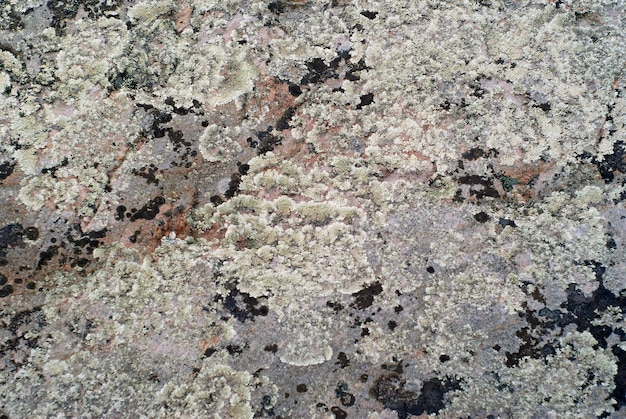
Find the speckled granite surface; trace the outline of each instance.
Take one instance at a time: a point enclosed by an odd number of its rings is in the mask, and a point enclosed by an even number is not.
[[[412,418],[617,418],[626,417],[626,157],[626,23],[626,2],[619,0],[368,1],[364,0],[188,0],[1,0],[0,17],[0,417]]]

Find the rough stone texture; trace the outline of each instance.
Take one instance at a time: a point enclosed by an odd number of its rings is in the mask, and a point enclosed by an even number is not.
[[[485,1],[251,0],[1,0],[0,13],[0,417],[254,417],[377,418],[440,417],[459,418],[626,417],[626,113],[626,4],[621,0],[493,0]]]

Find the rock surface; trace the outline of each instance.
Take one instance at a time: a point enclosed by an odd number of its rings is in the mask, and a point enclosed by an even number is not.
[[[487,1],[255,0],[4,0],[0,8],[0,417],[292,417],[347,418],[470,417],[475,418],[626,417],[626,100],[626,3],[620,0],[491,0]]]

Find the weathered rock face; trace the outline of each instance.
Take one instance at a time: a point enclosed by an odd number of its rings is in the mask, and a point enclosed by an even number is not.
[[[433,1],[259,1],[7,0],[0,4],[0,411],[2,417],[76,416],[95,417],[406,417],[434,414],[443,417],[621,417],[626,414],[626,208],[625,3],[619,0]]]

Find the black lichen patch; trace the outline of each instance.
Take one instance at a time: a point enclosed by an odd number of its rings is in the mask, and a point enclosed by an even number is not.
[[[6,371],[15,371],[23,365],[27,364],[31,354],[31,350],[39,346],[40,333],[47,324],[45,319],[45,315],[40,306],[31,309],[21,311],[12,316],[7,316],[2,318],[3,328],[5,335],[0,343],[0,362]]]
[[[276,344],[269,344],[264,347],[264,351],[273,353],[275,354],[278,350],[278,345]]]
[[[343,406],[348,407],[353,406],[355,402],[355,396],[349,391],[349,387],[346,382],[340,381],[337,385],[335,389],[335,395],[340,401]]]
[[[11,160],[9,160],[0,164],[0,182],[4,180],[10,176],[13,172],[15,167],[15,161]]]
[[[597,261],[584,261],[583,264],[592,267],[599,285],[591,296],[587,296],[579,289],[577,284],[571,283],[567,289],[567,301],[561,304],[561,309],[552,309],[545,307],[537,311],[528,309],[526,304],[524,313],[520,313],[520,317],[525,317],[528,325],[517,331],[516,335],[522,342],[518,351],[514,353],[506,353],[508,367],[517,367],[522,358],[529,357],[537,359],[555,354],[555,349],[552,343],[541,338],[547,331],[559,328],[561,332],[569,325],[574,324],[579,332],[587,331],[592,334],[600,347],[607,348],[607,339],[613,333],[619,336],[621,340],[626,340],[626,335],[623,330],[601,325],[594,324],[594,320],[598,319],[610,307],[619,307],[622,311],[626,310],[626,296],[622,294],[617,296],[604,287],[602,275],[605,271],[605,267]],[[536,301],[545,303],[545,299],[534,292],[530,294]]]
[[[595,158],[591,161],[598,169],[606,184],[613,181],[617,172],[624,174],[626,171],[626,148],[623,142],[618,141],[613,144],[613,153],[609,155],[605,155],[603,159],[600,161]]]
[[[345,352],[341,352],[340,351],[337,357],[337,361],[335,363],[337,366],[338,364],[341,369],[343,369],[350,365],[350,361]]]
[[[617,372],[614,378],[615,388],[610,396],[617,402],[614,406],[615,410],[618,411],[622,408],[626,407],[626,351],[616,345],[612,349],[613,354],[618,358],[617,367]]]
[[[288,88],[289,91],[292,96],[297,97],[301,95],[302,94],[302,90],[301,87],[296,84],[290,84]]]
[[[151,220],[155,218],[159,214],[160,208],[165,202],[164,198],[159,196],[151,200],[147,203],[135,213],[131,215],[130,220],[135,221],[139,219]]]
[[[255,298],[244,292],[242,292],[235,288],[233,288],[225,298],[218,296],[215,302],[223,300],[223,306],[227,312],[228,312],[240,322],[244,322],[247,320],[252,320],[257,316],[266,316],[269,311],[268,306],[260,303],[259,299]]]
[[[419,393],[405,389],[405,379],[399,374],[394,373],[383,375],[377,379],[370,392],[377,400],[383,404],[385,408],[396,411],[399,419],[406,419],[410,415],[435,414],[445,407],[445,397],[448,392],[460,389],[460,383],[456,380],[446,378],[442,380],[438,378],[432,378],[424,383]]]
[[[478,213],[474,215],[474,219],[478,222],[480,223],[484,223],[490,220],[491,217],[486,213],[481,211],[481,212]]]
[[[356,109],[361,109],[365,106],[367,106],[373,103],[374,101],[374,94],[372,93],[368,93],[360,96],[360,102],[356,107]]]
[[[467,175],[459,177],[458,181],[462,184],[471,185],[470,191],[477,199],[481,199],[485,197],[492,197],[496,198],[500,197],[500,195],[493,185],[493,180],[489,178],[483,176],[475,175]]]
[[[255,141],[251,139],[247,139],[250,146],[257,149],[259,155],[265,154],[270,151],[273,151],[276,146],[282,144],[282,139],[272,134],[273,128],[272,126],[269,126],[267,130],[257,132],[256,135],[259,141]]]
[[[537,103],[532,105],[533,107],[538,108],[547,113],[551,110],[551,105],[549,102],[545,102],[543,103]]]
[[[142,167],[138,170],[133,168],[131,172],[133,175],[141,177],[145,179],[148,184],[158,185],[160,180],[156,178],[156,174],[158,171],[157,167],[153,164],[151,164],[146,167]]]
[[[364,10],[360,12],[361,15],[371,20],[372,20],[377,17],[378,13],[378,12],[371,11],[367,10]]]
[[[374,283],[359,291],[352,294],[353,297],[355,297],[355,301],[349,306],[362,310],[371,306],[374,301],[374,297],[382,293],[382,286],[379,281]]]
[[[25,234],[25,229],[21,224],[17,223],[12,223],[0,228],[0,257],[5,257],[9,249],[17,246],[22,247],[24,246],[23,237]]]
[[[268,4],[268,10],[272,12],[272,13],[279,14],[283,13],[285,10],[285,6],[282,1],[273,1]]]
[[[333,69],[329,66],[325,64],[324,60],[320,58],[315,58],[311,60],[306,62],[305,64],[308,70],[308,72],[301,80],[300,84],[302,85],[323,83],[325,81],[331,78],[337,77],[337,75]]]
[[[462,153],[462,159],[471,161],[476,160],[480,158],[495,157],[499,154],[497,150],[494,149],[484,150],[478,147],[474,147]]]
[[[288,107],[282,115],[278,120],[276,124],[276,128],[278,131],[282,131],[290,128],[290,120],[294,117],[296,108],[294,107]]]
[[[88,19],[97,19],[103,16],[109,16],[114,15],[116,10],[121,4],[123,0],[50,0],[45,4],[52,14],[52,25],[59,33],[63,33],[66,26],[66,20],[75,18],[81,7],[86,12]]]
[[[337,406],[332,406],[331,409],[330,409],[336,419],[344,419],[348,417],[348,415],[346,411]]]

